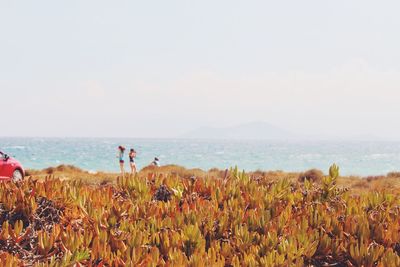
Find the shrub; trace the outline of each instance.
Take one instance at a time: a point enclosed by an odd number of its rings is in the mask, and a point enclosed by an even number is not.
[[[324,175],[323,172],[317,169],[311,169],[303,173],[301,173],[298,177],[298,181],[300,182],[304,182],[305,178],[306,179],[313,182],[321,182]]]
[[[352,185],[353,188],[365,189],[369,188],[369,184],[368,186],[369,181],[367,180],[361,180]]]
[[[400,172],[389,172],[387,175],[387,177],[395,178],[399,178],[400,176]]]
[[[75,166],[71,165],[65,165],[63,164],[56,167],[49,167],[43,170],[44,172],[48,174],[52,174],[56,172],[56,171],[61,172],[72,172],[87,173],[87,172]]]
[[[383,176],[368,176],[364,178],[366,179],[364,180],[368,180],[366,181],[370,182],[381,179],[386,178]]]
[[[156,191],[154,195],[153,194],[153,199],[159,201],[167,202],[168,201],[171,199],[172,193],[168,188],[166,185],[161,185]]]

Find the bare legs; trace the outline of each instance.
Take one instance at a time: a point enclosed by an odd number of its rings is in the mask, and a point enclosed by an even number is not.
[[[125,177],[124,162],[120,162],[120,169],[122,177]]]
[[[131,170],[131,174],[134,175],[135,175],[136,171],[136,164],[134,163],[130,163]]]

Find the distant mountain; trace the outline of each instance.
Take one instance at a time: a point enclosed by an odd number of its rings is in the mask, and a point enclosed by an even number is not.
[[[253,139],[276,140],[283,140],[300,139],[301,137],[283,129],[279,128],[267,123],[263,122],[254,122],[250,123],[242,124],[234,126],[222,128],[206,127],[202,127],[195,130],[187,133],[182,136],[184,138],[209,139]]]

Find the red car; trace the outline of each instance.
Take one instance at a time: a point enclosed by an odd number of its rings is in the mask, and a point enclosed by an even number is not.
[[[18,181],[23,180],[25,173],[23,168],[21,164],[15,159],[0,151],[0,181],[9,181],[11,180],[15,182]]]

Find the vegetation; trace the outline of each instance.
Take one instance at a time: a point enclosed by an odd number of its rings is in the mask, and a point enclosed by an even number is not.
[[[112,183],[107,174],[91,174],[101,180],[97,183],[74,179],[60,179],[50,176],[38,179],[40,172],[31,172],[33,176],[20,184],[0,183],[0,266],[36,265],[41,266],[280,266],[400,266],[400,200],[395,183],[391,183],[391,191],[382,187],[378,190],[371,190],[371,183],[378,183],[376,178],[369,181],[353,178],[348,180],[352,188],[345,188],[339,174],[339,168],[334,165],[329,170],[329,174],[314,182],[306,178],[303,183],[298,181],[299,174],[287,174],[280,172],[256,172],[247,174],[235,168],[228,171],[213,170],[207,173],[197,170],[187,170],[177,167],[143,169],[136,177],[119,178]],[[393,174],[387,178],[394,182],[398,177]],[[85,178],[90,174],[74,170]],[[354,186],[363,181],[368,187]],[[50,172],[57,176],[57,167]]]
[[[312,169],[300,174],[298,180],[301,182],[305,182],[303,181],[308,180],[312,182],[320,182],[323,178],[324,175],[322,171],[316,169]]]

